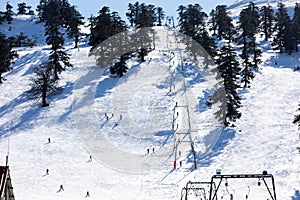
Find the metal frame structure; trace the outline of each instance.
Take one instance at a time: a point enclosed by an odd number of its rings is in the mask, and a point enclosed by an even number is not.
[[[223,180],[232,179],[244,179],[253,178],[257,179],[262,180],[269,193],[272,200],[276,200],[275,182],[272,174],[266,174],[268,173],[264,171],[262,174],[245,174],[227,175],[213,175],[211,179],[211,184],[209,196],[209,200],[217,200],[217,193],[220,186]],[[218,179],[220,180],[217,187],[215,191],[213,193],[212,185],[215,185],[215,180]],[[268,184],[265,179],[271,179],[272,183],[272,187],[270,188],[268,185]],[[272,188],[272,190],[270,189]]]
[[[209,193],[207,193],[205,188],[200,186],[202,185],[206,185],[210,187],[211,187],[212,184],[214,188],[214,190],[216,190],[216,186],[213,182],[213,184],[210,182],[195,182],[189,181],[183,189],[182,187],[181,196],[181,200],[188,200],[188,192],[191,190],[195,190],[202,191],[203,193],[203,197],[204,195],[205,200],[207,199],[207,196],[205,196]],[[184,196],[184,192],[185,190],[185,194]]]

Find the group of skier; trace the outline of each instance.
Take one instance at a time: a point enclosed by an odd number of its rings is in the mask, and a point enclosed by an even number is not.
[[[106,112],[104,115],[107,121],[109,120],[109,119],[114,117],[114,115],[115,114],[111,113],[111,117],[109,118],[108,114]],[[119,119],[119,121],[122,120],[123,117],[122,114],[120,114]],[[115,128],[118,124],[118,121],[117,123],[116,121],[114,126]]]
[[[62,184],[59,186],[59,190],[56,192],[60,192],[64,191],[64,188]],[[49,175],[49,170],[47,167],[46,172],[45,176],[46,175]],[[89,191],[88,190],[85,197],[90,197]],[[92,161],[92,157],[90,154],[89,161],[87,162],[91,162]],[[48,140],[48,144],[51,143],[51,140],[49,136]]]
[[[147,154],[150,154],[150,148],[147,149]],[[152,153],[154,153],[155,152],[155,148],[153,147],[152,149]]]

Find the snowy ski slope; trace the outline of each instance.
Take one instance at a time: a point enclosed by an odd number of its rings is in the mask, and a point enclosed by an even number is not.
[[[189,181],[210,181],[211,176],[215,174],[216,169],[221,169],[223,174],[248,173],[261,173],[264,169],[275,176],[277,199],[290,200],[300,199],[300,157],[296,148],[299,144],[297,128],[292,122],[299,100],[300,73],[292,70],[299,65],[300,54],[295,52],[292,56],[275,54],[266,43],[264,49],[262,66],[249,88],[241,92],[243,106],[241,110],[243,114],[240,120],[236,122],[236,128],[224,130],[213,150],[204,156],[200,152],[204,150],[211,123],[207,122],[210,115],[209,110],[203,103],[207,99],[209,86],[199,71],[194,72],[192,63],[186,65],[190,73],[182,74],[179,66],[181,55],[173,40],[167,47],[163,41],[157,49],[149,54],[145,63],[141,64],[131,60],[129,71],[123,79],[111,78],[106,70],[97,67],[93,58],[88,56],[89,47],[82,43],[79,51],[69,44],[65,50],[72,55],[71,60],[75,67],[62,73],[60,83],[65,88],[63,93],[52,98],[49,107],[41,108],[39,103],[33,100],[27,101],[26,96],[32,74],[32,67],[47,60],[50,49],[40,43],[38,47],[17,49],[21,58],[14,65],[14,70],[5,74],[6,82],[0,86],[0,163],[5,164],[5,156],[9,153],[9,162],[16,199],[34,200],[41,199],[109,199],[181,199],[181,189]],[[266,199],[270,197],[264,187],[256,185],[258,180],[229,181],[227,188],[222,184],[220,194],[226,199],[230,199],[230,194],[234,194],[234,199],[244,199],[247,193],[249,199]],[[172,170],[175,157],[174,145],[179,139],[188,141],[188,137],[182,138],[179,133],[185,133],[190,128],[188,123],[192,124],[192,136],[197,154],[197,170],[194,170],[193,161],[189,143],[182,142],[177,149],[177,170]],[[199,199],[204,194],[190,192],[189,199]],[[138,162],[149,164],[143,166],[144,173],[140,172]],[[59,192],[60,183],[64,186],[64,191]],[[111,118],[106,121],[105,113]],[[85,197],[87,190],[91,197]],[[129,161],[131,154],[134,162]],[[171,130],[173,121],[175,130]],[[50,136],[52,143],[47,143]],[[178,161],[183,161],[180,168]],[[45,175],[48,168],[50,175]],[[30,27],[33,22],[28,22]],[[146,154],[149,147],[150,153]],[[183,155],[178,155],[179,150]]]

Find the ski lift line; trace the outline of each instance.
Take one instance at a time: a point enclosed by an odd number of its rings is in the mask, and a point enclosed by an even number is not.
[[[176,169],[176,163],[177,157],[178,145],[181,143],[176,143],[176,140],[174,146],[175,150],[174,154],[175,158],[174,165],[174,169]],[[192,141],[192,137],[190,133],[188,132],[184,137],[184,139],[187,135],[189,137],[190,141],[186,141],[190,143],[191,143],[191,147],[194,152],[194,146],[193,148],[194,142]],[[170,93],[173,83],[175,88],[175,85],[173,81],[173,79],[175,72],[175,68],[174,70],[171,74],[170,91]],[[189,114],[188,105],[184,106],[180,106],[182,107],[186,107],[187,108],[188,118],[189,129],[191,129],[191,125],[190,118]],[[167,48],[170,55],[169,40],[169,31],[167,28]],[[185,98],[186,102],[188,102],[186,92],[185,94]],[[175,108],[173,111],[173,118],[174,120],[175,112]],[[195,162],[196,163],[195,152],[194,153],[194,164]],[[185,82],[184,83],[184,92],[186,91]],[[171,59],[169,59],[169,67],[171,67],[170,63],[171,61]],[[177,43],[177,47],[178,45],[177,41],[175,38],[175,42]],[[195,168],[196,168],[196,164],[195,164]],[[177,107],[179,107],[178,105]],[[181,61],[182,63],[182,60]]]

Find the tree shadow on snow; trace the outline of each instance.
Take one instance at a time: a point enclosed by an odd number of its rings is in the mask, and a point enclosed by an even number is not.
[[[175,130],[162,130],[164,131],[160,131],[155,134],[155,136],[162,137],[166,138],[165,139],[162,144],[162,146],[166,145],[171,137],[174,136]]]
[[[28,53],[18,58],[14,64],[12,66],[13,70],[6,73],[4,77],[9,76],[15,74],[16,74],[22,70],[24,66],[29,64],[32,65],[34,64],[31,63],[36,63],[37,60],[43,61],[48,55],[40,51],[36,51],[32,53]],[[28,67],[28,69],[26,71],[22,76],[31,75],[33,72],[33,67]],[[40,64],[38,63],[34,65],[36,65]]]
[[[4,130],[4,127],[10,127],[10,130],[7,130],[7,132],[3,132],[2,136],[3,135],[4,135],[10,131],[25,130],[26,130],[30,129],[36,126],[35,122],[33,121],[35,120],[39,117],[41,112],[45,111],[45,109],[49,109],[48,107],[44,107],[44,108],[39,105],[28,105],[27,108],[29,108],[20,115],[21,116],[14,116],[16,117],[18,121],[8,122],[11,125],[5,124],[4,123],[2,128],[2,125],[0,128]],[[18,106],[24,102],[15,102],[17,103],[12,102],[12,104],[5,105],[5,107],[7,107],[14,108],[13,104],[14,105]],[[26,100],[24,101],[27,101],[27,97],[25,97]],[[2,107],[0,110],[1,110],[4,108]]]
[[[222,152],[231,140],[235,137],[236,131],[232,129],[228,128],[224,128],[222,132],[216,143],[212,149],[207,153],[209,154],[204,155],[204,157],[198,152],[196,152],[196,156],[197,160],[196,161],[198,165],[208,167],[206,166],[210,166],[214,158],[221,154]],[[193,162],[193,160],[188,161],[191,162]],[[208,145],[210,144],[206,144],[206,146]]]
[[[41,102],[36,100],[37,99],[30,99],[28,95],[28,91],[26,91],[8,103],[0,107],[0,116],[5,116],[6,114],[14,112],[16,108],[20,107],[24,109],[24,112],[20,113],[20,115],[15,115],[15,119],[10,119],[13,121],[7,123],[0,126],[1,130],[5,130],[0,135],[5,135],[7,132],[16,130],[17,129],[23,129],[21,130],[29,129],[35,126],[33,122],[36,119],[40,116],[40,113],[45,111],[50,108],[48,107],[43,107],[41,106]],[[48,98],[48,102],[50,102],[50,106],[51,108],[51,103],[70,97],[72,92],[73,87],[73,83],[68,82],[66,86],[64,86],[63,92],[52,97]],[[57,120],[59,121],[63,121],[71,112],[73,107],[69,107],[71,108],[68,108],[68,112],[66,112]],[[22,104],[29,102],[27,106]],[[8,129],[9,126],[11,130],[6,130],[7,129]]]
[[[96,89],[95,98],[100,98],[106,95],[107,94],[111,93],[111,91],[116,85],[119,79],[118,78],[114,78],[108,77],[103,80],[99,82]]]
[[[277,53],[275,53],[267,60],[265,62],[267,65],[272,66],[276,68],[287,68],[295,70],[300,67],[299,60],[299,55],[300,53],[296,52],[297,53],[291,53],[293,54],[289,55],[285,53],[281,54]]]

